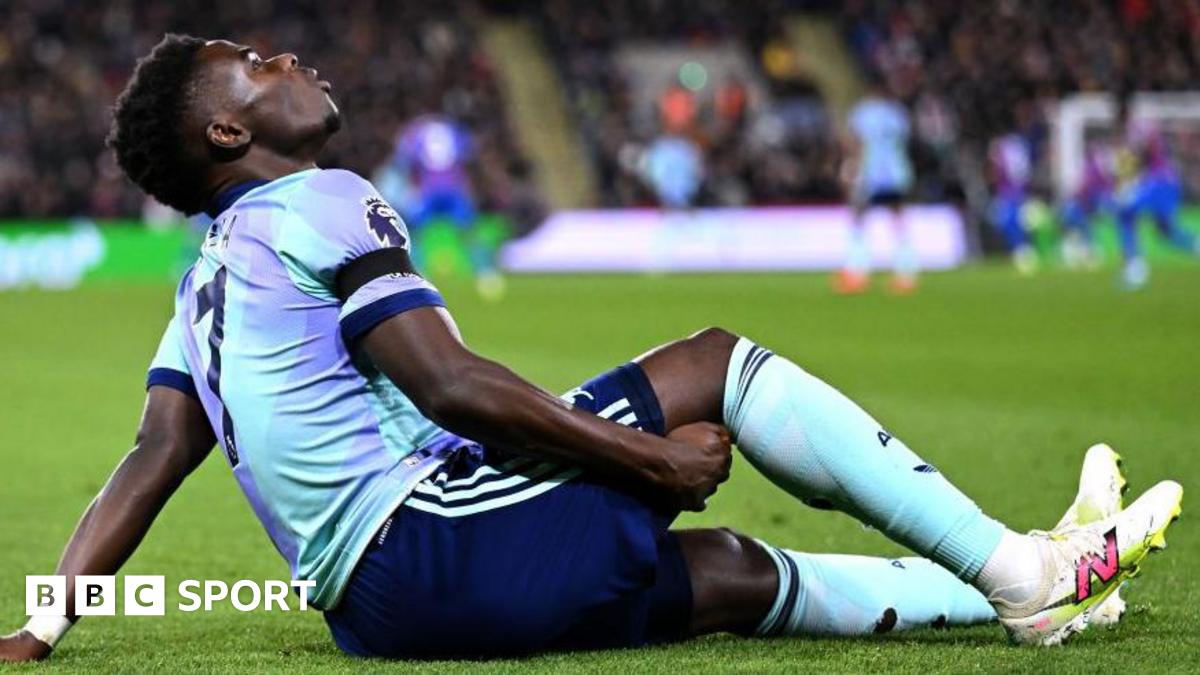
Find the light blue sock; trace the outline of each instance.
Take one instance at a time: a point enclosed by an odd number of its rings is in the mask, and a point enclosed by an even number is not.
[[[982,513],[978,506],[844,395],[789,361],[743,338],[736,344],[728,370],[724,399],[724,420],[741,452],[772,482],[810,505],[841,510],[882,531],[891,539],[940,564],[967,582],[974,579],[999,543],[1005,527]]]
[[[997,615],[982,594],[933,562],[922,558],[889,559],[850,555],[824,555],[800,553],[775,548],[763,542],[759,542],[775,562],[780,578],[779,592],[771,610],[757,628],[756,635],[767,637],[780,635],[857,636],[927,627],[966,626],[994,621]]]
[[[909,230],[910,224],[904,221],[902,213],[895,213],[894,233],[897,239],[894,262],[894,272],[898,277],[915,278],[919,270],[919,259],[913,241],[913,233]]]
[[[868,246],[865,219],[865,214],[857,215],[851,227],[845,270],[854,274],[865,275],[870,273],[871,261],[871,255]]]

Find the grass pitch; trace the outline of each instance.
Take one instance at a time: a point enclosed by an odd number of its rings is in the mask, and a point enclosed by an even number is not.
[[[839,386],[1000,519],[1018,529],[1050,526],[1071,500],[1084,448],[1105,439],[1125,455],[1132,497],[1160,478],[1173,477],[1193,491],[1200,486],[1197,430],[1200,422],[1200,269],[1188,265],[1159,269],[1149,289],[1132,295],[1118,291],[1109,273],[1050,272],[1034,279],[1018,279],[1006,268],[988,266],[929,277],[914,297],[831,297],[824,277],[801,275],[515,278],[503,303],[483,305],[469,289],[448,285],[447,297],[471,346],[545,386],[560,391],[660,343],[714,323],[748,335]],[[237,612],[224,603],[215,612],[186,614],[175,610],[174,586],[180,579],[287,579],[287,572],[236,487],[218,452],[180,490],[123,574],[166,574],[169,613],[163,618],[93,617],[83,621],[39,670],[142,671],[218,670],[355,672],[377,670],[552,672],[565,671],[1023,671],[1138,672],[1150,670],[1194,670],[1200,662],[1200,534],[1187,516],[1168,534],[1169,550],[1151,560],[1126,593],[1131,608],[1118,630],[1090,630],[1061,650],[1010,648],[997,626],[897,634],[867,640],[748,640],[720,636],[659,648],[615,652],[551,655],[515,661],[390,664],[349,659],[335,650],[318,613]],[[50,572],[77,518],[131,442],[142,399],[143,375],[170,310],[172,287],[104,286],[66,293],[26,292],[0,294],[0,627],[15,629],[23,623],[23,576]],[[739,460],[733,476],[704,513],[683,517],[684,526],[727,524],[788,547],[809,550],[894,555],[899,548],[845,516],[807,509],[768,484]]]

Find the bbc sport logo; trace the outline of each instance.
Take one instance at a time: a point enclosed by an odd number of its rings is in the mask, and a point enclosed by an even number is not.
[[[311,580],[267,580],[261,583],[250,580],[240,580],[230,584],[220,580],[189,580],[180,581],[176,588],[180,599],[175,608],[182,612],[211,611],[216,604],[226,601],[238,611],[292,611],[288,599],[290,589],[296,589],[299,611],[309,610],[308,593],[316,584]],[[165,577],[156,575],[127,575],[122,578],[123,599],[122,612],[124,616],[164,616],[167,606]],[[80,575],[75,577],[74,615],[82,616],[97,615],[112,616],[117,614],[117,576]],[[67,616],[66,585],[67,577],[56,575],[28,575],[25,587],[27,616]]]

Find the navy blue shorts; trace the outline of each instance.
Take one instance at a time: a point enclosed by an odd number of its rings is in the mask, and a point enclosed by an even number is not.
[[[575,468],[478,446],[462,447],[440,471],[420,485],[382,528],[358,564],[340,604],[324,615],[339,648],[353,655],[414,658],[521,655],[541,651],[634,646],[683,638],[690,618],[693,593],[678,542],[667,529],[677,514],[660,512],[636,498]],[[662,411],[642,369],[629,363],[600,376],[563,396],[578,407],[626,425],[661,435],[665,433]]]

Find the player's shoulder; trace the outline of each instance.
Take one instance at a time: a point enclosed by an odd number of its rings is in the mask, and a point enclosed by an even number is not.
[[[290,199],[290,205],[293,215],[300,220],[322,224],[321,228],[337,223],[354,214],[366,217],[373,212],[383,212],[390,217],[398,217],[371,183],[354,172],[343,169],[315,169],[305,176]]]
[[[881,112],[878,100],[872,98],[859,101],[851,110],[849,116],[849,124],[860,133],[865,134],[872,130],[878,121]]]
[[[315,169],[308,173],[289,200],[289,223],[276,235],[276,245],[301,259],[309,259],[335,253],[362,252],[383,246],[403,246],[407,241],[406,229],[399,214],[383,199],[371,183],[352,171],[341,169]]]
[[[307,196],[328,199],[345,199],[357,201],[366,196],[375,196],[379,194],[371,183],[353,171],[337,168],[313,170],[298,187]]]

